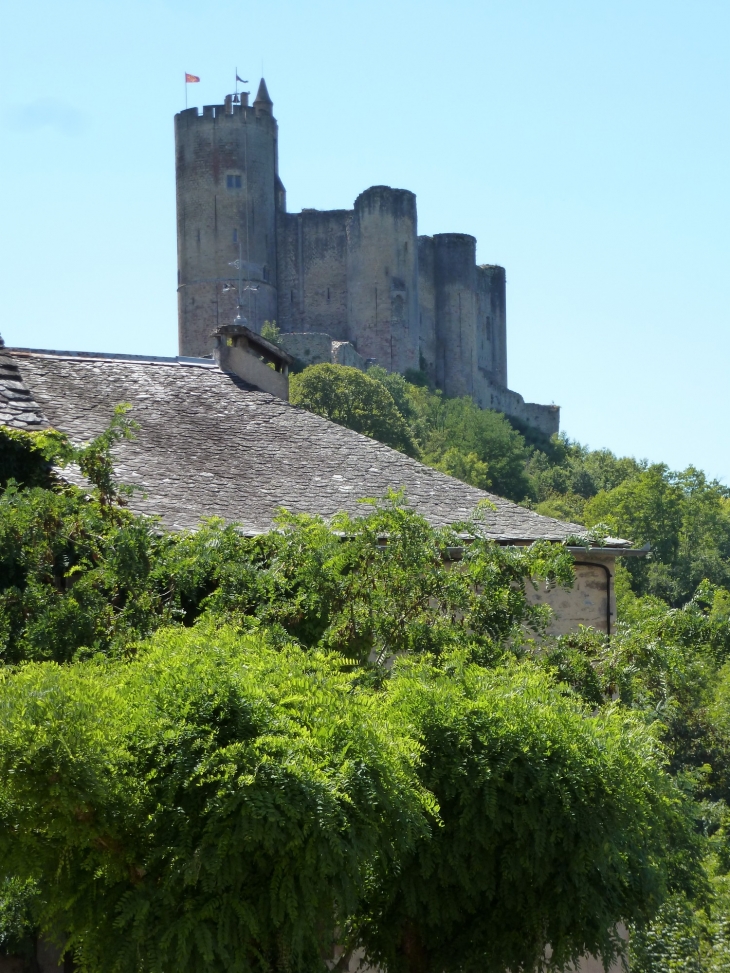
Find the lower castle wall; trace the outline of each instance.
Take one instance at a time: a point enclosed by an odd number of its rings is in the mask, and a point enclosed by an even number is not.
[[[281,347],[301,364],[305,366],[330,362],[356,368],[364,372],[367,366],[366,360],[358,353],[350,342],[334,340],[331,335],[320,332],[311,332],[307,333],[281,333]]]
[[[473,396],[478,405],[482,408],[501,412],[540,431],[550,437],[559,432],[560,410],[559,406],[527,403],[519,393],[495,384],[478,372],[475,383]]]
[[[333,363],[356,368],[364,372],[367,367],[367,362],[355,349],[351,342],[333,341],[331,348],[331,359]]]
[[[283,332],[325,332],[340,340],[348,340],[347,301],[348,297],[347,264],[347,224],[352,216],[351,211],[343,210],[325,211],[305,210],[299,214],[280,214],[277,228],[278,242],[279,304],[277,322]]]

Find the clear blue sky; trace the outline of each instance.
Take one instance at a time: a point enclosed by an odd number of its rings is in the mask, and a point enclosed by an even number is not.
[[[147,0],[40,0],[3,5],[0,51],[3,81],[0,102],[0,331],[9,345],[176,355],[176,276],[173,114],[184,106],[183,71],[201,75],[201,84],[189,87],[190,104],[219,103],[232,86],[235,66],[254,92],[263,67],[280,127],[280,166],[290,209],[348,207],[363,188],[382,182],[417,192],[420,232],[467,231],[478,238],[478,259],[507,267],[509,384],[529,400],[562,405],[562,426],[574,439],[682,468],[691,462],[730,483],[728,364],[730,359],[729,238],[730,2],[724,0],[492,0],[328,2]]]

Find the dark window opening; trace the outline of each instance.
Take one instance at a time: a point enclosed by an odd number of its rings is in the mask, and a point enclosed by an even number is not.
[[[228,189],[240,189],[242,186],[242,179],[241,175],[235,175],[229,174],[226,178],[226,185]]]
[[[329,303],[330,299],[330,290],[331,289],[327,288],[327,300]]]
[[[290,303],[294,304],[294,293],[292,289],[290,292]]]
[[[269,276],[268,267],[267,265],[264,265],[262,271],[262,275],[265,282],[269,280]]]
[[[238,233],[237,229],[233,229],[233,242],[236,243],[238,242]]]

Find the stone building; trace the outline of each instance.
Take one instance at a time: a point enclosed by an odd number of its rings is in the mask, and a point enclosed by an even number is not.
[[[559,407],[529,403],[507,386],[507,354],[505,273],[503,267],[476,264],[476,239],[468,234],[452,233],[418,236],[416,196],[407,190],[375,185],[359,195],[351,209],[289,213],[278,167],[278,127],[264,79],[251,106],[246,93],[227,97],[222,104],[184,110],[175,116],[178,251],[179,351],[183,356],[203,356],[211,352],[211,333],[234,319],[237,304],[250,329],[259,332],[265,320],[276,321],[284,334],[284,347],[297,357],[297,348],[310,347],[308,362],[331,360],[359,365],[374,362],[391,371],[421,370],[448,396],[470,395],[482,408],[493,408],[548,434],[559,431]]]
[[[170,529],[195,529],[204,517],[219,516],[252,535],[269,530],[280,507],[329,519],[339,511],[362,512],[361,498],[385,496],[390,489],[403,490],[410,504],[434,526],[467,521],[481,500],[491,502],[481,525],[484,535],[505,546],[522,546],[541,539],[562,543],[585,528],[540,515],[513,502],[463,483],[367,437],[294,406],[277,394],[278,372],[262,366],[260,373],[272,384],[266,392],[254,384],[244,348],[225,345],[229,353],[210,358],[169,358],[0,348],[0,425],[29,430],[51,426],[68,434],[76,442],[87,441],[105,429],[118,402],[129,402],[139,430],[134,439],[117,446],[116,469],[121,481],[138,487],[129,504],[138,512],[155,515]],[[563,634],[583,624],[611,634],[615,615],[614,580],[616,558],[635,555],[627,541],[608,539],[603,546],[574,547],[576,582],[572,589],[546,589],[543,584],[530,594],[533,600],[550,604],[555,613],[552,631]],[[255,342],[256,336],[236,335],[236,341]]]
[[[218,328],[215,358],[170,358],[5,348],[0,337],[0,425],[29,431],[55,427],[80,444],[104,431],[118,402],[128,402],[139,428],[134,439],[117,444],[114,469],[121,480],[138,488],[129,500],[135,512],[156,515],[170,530],[195,529],[204,517],[219,516],[251,535],[269,530],[279,508],[329,518],[338,511],[362,512],[359,498],[384,496],[389,489],[403,489],[411,505],[433,525],[454,524],[468,519],[482,500],[491,501],[482,518],[482,532],[501,546],[523,546],[539,539],[571,545],[583,528],[547,517],[447,476],[371,439],[288,403],[279,388],[289,357],[241,324]],[[570,589],[549,589],[543,584],[530,594],[533,600],[550,604],[554,612],[553,632],[565,633],[585,624],[610,634],[615,616],[614,579],[616,559],[637,554],[626,541],[608,538],[602,546],[569,546],[575,557],[575,585]],[[40,938],[32,967],[37,973],[53,973],[63,961],[54,945]],[[0,973],[27,973],[30,969],[20,957],[0,957]],[[592,957],[583,958],[574,973],[598,973],[604,966]],[[62,475],[83,486],[79,472],[67,468]],[[354,956],[347,973],[365,973]],[[620,973],[622,966],[617,962],[609,973]],[[261,378],[269,391],[255,384]],[[261,364],[264,356],[275,368]]]

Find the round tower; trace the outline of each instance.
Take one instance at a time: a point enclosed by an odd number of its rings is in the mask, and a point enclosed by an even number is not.
[[[418,270],[416,197],[412,192],[377,185],[365,191],[355,200],[353,216],[348,228],[347,273],[348,289],[348,330],[350,338],[361,356],[374,359],[387,370],[399,372],[419,367]]]
[[[455,233],[434,234],[434,258],[436,341],[436,383],[447,396],[473,395],[475,372],[477,365],[476,318],[476,239],[471,235]]]
[[[479,265],[477,269],[477,332],[479,369],[483,376],[494,383],[507,387],[506,311],[506,294],[505,271],[503,267],[496,265]]]
[[[233,322],[239,300],[249,327],[258,332],[264,321],[276,319],[277,295],[276,240],[276,196],[278,180],[277,138],[278,130],[266,84],[262,78],[254,104],[249,107],[247,94],[226,97],[225,104],[185,110],[175,116],[177,214],[179,354],[197,356],[209,354],[214,344],[211,335],[219,326]]]

